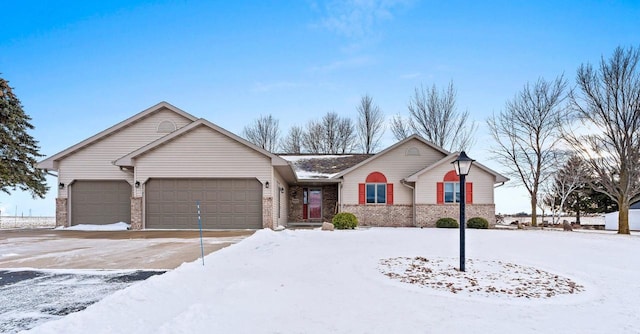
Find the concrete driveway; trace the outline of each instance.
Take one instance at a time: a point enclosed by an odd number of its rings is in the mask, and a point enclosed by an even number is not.
[[[68,269],[173,269],[185,262],[191,262],[201,257],[200,238],[199,231],[73,231],[42,229],[33,229],[29,230],[0,230],[0,268]],[[235,230],[233,231],[203,231],[203,242],[205,255],[235,243],[255,233],[251,230]]]

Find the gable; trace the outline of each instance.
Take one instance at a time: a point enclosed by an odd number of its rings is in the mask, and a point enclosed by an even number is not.
[[[127,119],[52,156],[38,163],[38,168],[58,170],[60,161],[64,160],[79,154],[85,157],[78,156],[75,160],[82,160],[93,155],[98,156],[101,161],[105,159],[110,162],[123,155],[166,135],[173,128],[178,129],[196,120],[195,117],[165,102],[162,102]]]

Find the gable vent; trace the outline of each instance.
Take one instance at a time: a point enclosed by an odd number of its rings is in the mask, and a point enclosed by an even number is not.
[[[418,148],[414,147],[409,147],[406,152],[406,156],[420,156],[420,152]]]
[[[172,132],[176,130],[176,126],[173,122],[166,120],[161,122],[160,122],[157,128],[157,132],[160,133],[168,133]]]

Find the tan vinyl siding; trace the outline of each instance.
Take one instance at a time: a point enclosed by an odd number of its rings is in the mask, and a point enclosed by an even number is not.
[[[274,199],[274,209],[273,216],[274,222],[278,222],[278,225],[286,226],[288,221],[288,199],[289,189],[287,184],[278,172],[277,173],[274,168],[274,179],[276,186],[273,193]],[[277,199],[280,195],[280,216],[278,219],[278,203]],[[279,185],[284,188],[284,193],[279,193],[277,187],[278,183]]]
[[[342,203],[348,205],[358,205],[358,184],[365,182],[367,176],[371,173],[376,171],[383,173],[386,177],[388,182],[394,184],[394,204],[401,205],[412,205],[412,190],[401,184],[400,181],[414,173],[440,160],[446,156],[442,153],[437,151],[418,140],[414,139],[407,142],[400,146],[346,174],[343,178]],[[413,147],[417,148],[421,155],[407,155],[407,150]]]
[[[168,120],[176,124],[177,128],[181,128],[192,121],[167,109],[162,109],[86,147],[61,160],[59,164],[59,182],[67,184],[74,180],[127,180],[131,185],[133,181],[133,176],[131,172],[121,171],[119,167],[113,165],[113,161],[167,134],[165,133],[158,133],[157,128],[161,121]],[[58,197],[67,198],[67,189],[58,192]]]
[[[444,175],[453,169],[453,165],[449,164],[443,164],[421,175],[416,183],[416,204],[437,204],[436,191],[436,186],[437,182],[443,182]],[[473,204],[493,204],[494,186],[495,176],[479,168],[472,167],[469,174],[466,178],[466,182],[473,182]]]
[[[271,187],[267,189],[263,186],[263,196],[272,196],[272,191],[276,186],[271,179],[272,175],[271,159],[262,154],[203,125],[194,129],[155,149],[150,151],[135,159],[136,173],[136,180],[143,183],[150,178],[256,178],[263,184],[270,180]]]

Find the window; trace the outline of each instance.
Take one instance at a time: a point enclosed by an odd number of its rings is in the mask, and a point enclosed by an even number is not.
[[[386,203],[386,194],[387,190],[386,187],[387,185],[383,183],[367,183],[366,186],[366,203],[371,204],[382,204]]]
[[[447,203],[459,203],[460,201],[460,184],[457,182],[445,182],[444,185],[444,202]]]
[[[364,183],[358,183],[358,204],[362,205],[369,204],[379,204],[394,205],[394,184],[388,182],[386,177],[381,172],[371,172],[366,178]]]

